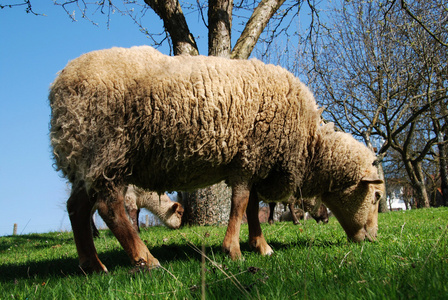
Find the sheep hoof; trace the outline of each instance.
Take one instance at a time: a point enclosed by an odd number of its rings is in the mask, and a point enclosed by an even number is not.
[[[223,247],[223,252],[228,255],[231,259],[231,260],[236,261],[238,260],[243,261],[244,259],[241,252],[239,248],[239,246],[237,250],[236,248],[230,249],[226,247]]]
[[[141,273],[148,272],[154,269],[161,267],[160,263],[159,263],[156,259],[154,264],[151,264],[147,262],[143,259],[140,259],[140,260],[136,262],[134,266],[129,272],[131,274]]]
[[[107,274],[108,272],[107,268],[101,263],[97,264],[93,264],[88,261],[87,262],[81,263],[79,266],[79,267],[84,274],[99,273],[103,273]]]

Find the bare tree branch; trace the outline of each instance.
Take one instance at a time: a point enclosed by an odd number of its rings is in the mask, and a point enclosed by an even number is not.
[[[250,55],[261,34],[266,26],[268,22],[275,13],[286,0],[262,0],[259,4],[255,9],[252,15],[246,25],[240,37],[236,43],[233,49],[231,54],[231,58],[247,59]]]
[[[435,40],[440,44],[445,47],[448,47],[448,43],[447,43],[443,41],[429,28],[428,27],[422,19],[413,13],[410,9],[408,3],[404,0],[400,0],[401,8],[415,21]],[[390,12],[392,8],[395,4],[397,0],[393,0],[385,14],[386,17]]]
[[[176,55],[187,53],[191,55],[198,55],[198,48],[195,40],[192,34],[191,34],[184,15],[181,8],[179,1],[175,0],[145,0],[145,3],[149,5],[164,22],[164,27],[170,35],[172,42],[175,56]]]
[[[23,2],[21,3],[5,4],[0,3],[0,9],[8,8],[21,7],[25,6],[25,12],[33,14],[37,16],[38,15],[43,15],[35,12],[32,7],[31,0],[23,0]]]

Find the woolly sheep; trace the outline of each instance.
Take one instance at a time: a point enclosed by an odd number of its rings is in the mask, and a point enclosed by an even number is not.
[[[184,55],[172,57],[166,56],[151,47],[119,48],[90,52],[68,63],[55,80],[50,89],[51,122],[50,137],[56,165],[74,186],[67,205],[81,267],[87,271],[108,271],[97,256],[90,227],[90,213],[94,204],[110,229],[117,238],[135,266],[151,268],[159,266],[158,260],[153,257],[128,220],[123,204],[125,187],[129,184],[157,192],[197,189],[225,180],[232,189],[230,218],[222,249],[233,259],[241,258],[239,240],[240,225],[245,210],[248,216],[250,245],[263,255],[271,254],[272,250],[263,237],[258,218],[259,200],[284,201],[291,195],[307,197],[319,196],[340,222],[350,240],[357,241],[376,238],[378,201],[384,187],[373,164],[375,158],[374,154],[348,134],[335,131],[332,125],[321,125],[321,113],[309,89],[289,72],[280,67],[264,64],[257,60],[229,60],[224,58]]]
[[[317,223],[323,222],[324,223],[328,223],[328,213],[327,209],[324,204],[322,204],[321,200],[315,198],[299,199],[294,198],[296,197],[291,196],[288,202],[283,202],[283,205],[289,207],[289,211],[281,214],[280,221],[293,221],[294,224],[300,224],[299,219],[305,218],[305,212],[308,212]],[[276,205],[276,202],[272,202],[268,204],[270,209],[268,220],[269,224],[274,224],[274,213]],[[296,204],[300,208],[298,209],[295,208]]]
[[[178,229],[181,225],[182,221],[182,217],[184,210],[181,204],[171,200],[167,194],[158,195],[157,193],[146,191],[133,185],[129,185],[125,195],[125,206],[126,210],[135,230],[140,232],[138,220],[139,218],[139,212],[141,208],[146,208],[158,218],[169,228],[174,229]],[[99,233],[95,225],[92,220],[92,228],[94,237],[98,237]]]
[[[167,194],[158,195],[157,193],[147,191],[130,184],[125,196],[125,206],[131,217],[135,229],[139,232],[138,220],[139,210],[141,208],[145,208],[152,212],[157,217],[168,227],[172,229],[177,229],[181,226],[184,209],[181,204],[171,200]]]

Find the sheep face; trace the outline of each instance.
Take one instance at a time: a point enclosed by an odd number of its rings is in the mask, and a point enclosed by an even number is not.
[[[166,226],[172,229],[177,229],[181,226],[182,220],[182,218],[184,211],[183,207],[179,203],[175,202],[166,214],[166,219],[163,221]]]
[[[349,240],[356,242],[364,241],[366,238],[370,241],[376,241],[378,226],[378,211],[379,201],[383,195],[385,189],[383,181],[377,178],[363,178],[358,184],[337,192],[328,192],[321,198],[334,214],[347,234]]]

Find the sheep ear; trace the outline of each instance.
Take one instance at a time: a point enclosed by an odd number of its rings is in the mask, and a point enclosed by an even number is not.
[[[384,182],[382,179],[381,180],[377,174],[371,174],[367,176],[366,176],[361,179],[361,183],[362,182],[373,184],[380,184]]]
[[[176,202],[174,202],[171,208],[171,210],[173,213],[177,211],[180,206],[180,204]]]

